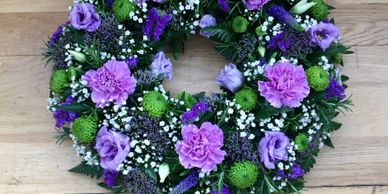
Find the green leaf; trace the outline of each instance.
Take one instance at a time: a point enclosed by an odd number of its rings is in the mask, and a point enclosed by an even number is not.
[[[333,122],[328,123],[323,126],[322,131],[330,133],[335,131],[339,129],[340,127],[341,129],[342,124],[337,122],[331,121]]]
[[[316,149],[312,151],[310,155],[305,158],[304,157],[301,161],[301,166],[305,171],[306,173],[309,172],[316,162],[315,157],[316,156],[318,155],[319,151],[320,150]]]
[[[70,111],[78,113],[89,113],[93,111],[94,107],[84,104],[81,104],[76,103],[69,105],[61,105],[54,107],[61,110]]]
[[[103,183],[98,183],[99,186],[107,190],[113,192],[111,193],[117,194],[121,193],[121,192],[123,189],[123,187],[119,186],[115,186],[111,187],[102,182]]]
[[[145,170],[146,174],[152,179],[156,182],[157,182],[157,176],[153,169],[149,168],[148,168],[146,169]]]
[[[75,173],[89,176],[93,178],[96,177],[96,179],[99,179],[103,174],[103,169],[99,166],[94,166],[88,165],[86,161],[83,161],[78,165],[69,170],[69,172],[71,172]]]
[[[70,128],[64,127],[63,126],[63,131],[58,132],[58,134],[54,137],[57,139],[56,144],[60,144],[67,139],[69,139],[69,137],[71,133]]]
[[[324,140],[324,144],[332,148],[336,148],[335,147],[330,138],[328,137]]]

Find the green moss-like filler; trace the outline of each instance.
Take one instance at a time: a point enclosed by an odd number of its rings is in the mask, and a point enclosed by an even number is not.
[[[68,78],[67,73],[65,70],[61,69],[59,70],[55,70],[52,75],[50,82],[50,88],[53,92],[57,94],[61,94],[69,85],[69,81]]]
[[[168,103],[164,96],[160,93],[155,91],[153,91],[146,94],[143,99],[142,106],[149,115],[153,117],[159,117],[163,115],[166,111],[168,107]]]
[[[112,7],[114,14],[119,21],[122,22],[125,20],[129,19],[129,14],[130,12],[135,10],[135,6],[133,2],[128,0],[115,0],[115,1],[112,6]]]
[[[71,130],[74,135],[78,141],[84,143],[88,144],[93,142],[95,139],[96,134],[97,130],[97,120],[93,117],[78,117],[73,123],[71,127]]]
[[[251,89],[243,89],[236,93],[235,97],[236,103],[240,105],[242,110],[249,111],[253,110],[256,106],[258,99],[258,97],[257,92]]]
[[[234,18],[232,22],[232,27],[234,32],[235,31],[237,33],[242,33],[246,32],[247,28],[249,23],[248,22],[245,18],[241,16],[238,16]]]
[[[196,98],[192,95],[188,93],[184,92],[181,92],[177,94],[176,98],[183,101],[184,102],[184,106],[187,108],[192,108],[193,105],[198,102]]]
[[[238,162],[233,164],[229,173],[229,177],[232,184],[238,188],[240,189],[244,189],[249,187],[253,185],[256,181],[259,173],[256,165],[249,161],[244,161],[242,162]]]
[[[298,152],[303,152],[307,149],[309,144],[309,140],[307,136],[303,134],[299,134],[295,139],[295,143],[298,147]]]
[[[307,74],[308,82],[311,88],[312,88],[316,91],[321,92],[319,91],[324,91],[327,87],[329,83],[329,75],[322,67],[316,66],[312,66],[314,67],[310,67],[307,71]]]
[[[320,21],[324,20],[327,16],[329,12],[329,8],[328,7],[324,2],[323,0],[316,0],[312,1],[316,3],[316,5],[315,5],[309,9],[309,10],[313,17],[319,21]]]

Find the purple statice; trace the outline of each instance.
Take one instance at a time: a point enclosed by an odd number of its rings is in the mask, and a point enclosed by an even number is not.
[[[100,26],[101,22],[99,14],[96,12],[93,5],[88,3],[75,3],[70,13],[69,19],[71,24],[75,29],[88,31],[89,32],[93,32],[97,30]]]
[[[227,153],[227,158],[232,161],[243,161],[247,160],[251,161],[255,163],[258,163],[258,156],[256,151],[250,140],[246,137],[241,137],[239,132],[232,132],[228,137],[226,140],[225,149],[225,150],[228,154]]]
[[[231,191],[230,191],[228,186],[227,185],[223,185],[220,191],[220,192],[215,191],[217,190],[213,190],[209,193],[212,194],[232,194]]]
[[[199,183],[199,172],[195,170],[192,170],[187,177],[183,180],[171,190],[169,194],[182,194],[194,187]]]
[[[49,46],[52,46],[59,40],[63,33],[64,27],[67,24],[64,24],[57,27],[57,28],[52,35],[49,42],[48,41]]]
[[[235,64],[229,64],[224,67],[219,74],[216,79],[216,84],[221,87],[225,88],[234,93],[242,86],[244,82],[244,78],[242,72],[238,70]]]
[[[137,66],[138,62],[138,58],[136,57],[128,57],[125,61],[129,67],[129,68],[133,68]]]
[[[212,34],[209,32],[207,32],[203,30],[202,29],[212,26],[215,26],[216,24],[216,18],[209,14],[204,14],[206,15],[203,15],[199,22],[199,27],[201,28],[200,34],[205,37],[209,38]]]
[[[118,174],[118,172],[117,171],[105,170],[104,170],[103,174],[104,182],[107,186],[111,187],[115,186],[115,180]]]
[[[304,176],[305,172],[304,171],[299,164],[294,164],[291,168],[291,170],[289,171],[291,171],[288,177],[289,179],[294,180],[299,178],[300,177]]]
[[[148,90],[159,84],[159,80],[158,75],[156,75],[149,70],[145,69],[147,70],[138,69],[134,74],[137,80],[137,86],[141,87],[140,88],[140,91],[147,90]]]
[[[164,76],[164,78],[171,80],[173,75],[173,65],[170,60],[170,59],[166,57],[166,55],[162,50],[155,55],[151,64],[150,67],[151,72],[157,75],[163,74]]]
[[[289,27],[286,27],[286,29],[273,37],[271,39],[268,44],[267,48],[273,50],[277,49],[281,51],[283,56],[294,57],[299,57],[304,56],[310,53],[311,53],[312,49],[310,43],[310,41],[309,34],[305,32],[301,32]]]
[[[271,0],[243,0],[243,2],[248,10],[254,10],[261,9],[264,5],[270,1]]]
[[[337,27],[334,24],[330,23],[320,22],[319,24],[312,26],[309,30],[310,37],[310,41],[311,45],[315,46],[319,46],[324,51],[328,48],[329,48],[332,43],[333,42],[337,39],[339,35],[339,31]]]
[[[194,111],[190,110],[188,111],[187,111],[181,115],[181,119],[183,123],[184,124],[186,125],[191,123],[195,121],[196,120],[198,116],[196,112]]]
[[[56,109],[53,114],[53,118],[54,117],[56,121],[56,125],[54,125],[58,128],[61,128],[62,126],[75,120],[78,116],[78,114],[74,112],[70,111],[63,110],[59,109]],[[64,102],[59,105],[63,106],[66,105],[70,105],[74,102],[74,98],[70,96],[66,98],[65,102]]]
[[[303,31],[304,30],[299,24],[295,18],[285,9],[281,6],[277,5],[271,5],[267,10],[268,14],[275,18],[276,20],[289,26],[299,31]]]
[[[207,102],[201,101],[199,102],[194,105],[193,106],[191,109],[193,111],[197,113],[198,114],[202,114],[208,111],[209,110],[209,106],[205,103]]]
[[[159,14],[157,9],[155,8],[151,8],[148,12],[147,18],[146,21],[143,26],[142,30],[144,35],[148,37],[149,38],[153,37],[154,40],[159,40],[161,35],[162,35],[166,26],[168,25],[172,18],[173,17],[169,14],[161,16]]]
[[[290,141],[288,137],[282,132],[278,132],[266,131],[264,137],[260,140],[258,148],[258,152],[260,157],[260,161],[263,163],[266,168],[271,169],[275,169],[275,162],[279,160],[283,160],[283,161],[288,159],[288,148],[290,144]]]
[[[258,37],[250,33],[246,33],[245,35],[244,33],[238,43],[236,50],[237,56],[236,61],[239,63],[243,63],[255,56],[257,55]]]
[[[131,73],[130,69],[129,69],[127,64],[123,61],[109,60],[111,61],[106,62],[103,66],[96,70],[89,70],[80,78],[87,82],[87,86],[92,90],[91,94],[91,98],[98,108],[103,108],[112,101],[116,104],[121,105],[123,101],[127,100],[128,96],[134,93],[136,86],[137,81]]]
[[[227,12],[229,12],[231,9],[229,4],[227,0],[217,0],[218,5],[222,11]]]
[[[161,193],[161,192],[156,183],[146,174],[140,170],[138,169],[132,169],[124,179],[125,181],[125,186],[128,193],[135,194],[154,194]]]
[[[334,79],[330,79],[329,86],[326,88],[325,93],[325,98],[328,99],[335,98],[339,100],[343,100],[346,96],[345,94],[345,90],[343,86],[338,82]]]

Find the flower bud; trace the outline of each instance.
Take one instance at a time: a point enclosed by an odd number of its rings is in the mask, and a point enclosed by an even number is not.
[[[82,53],[76,51],[70,50],[68,51],[75,60],[81,63],[87,62],[86,61],[86,56]]]
[[[309,2],[308,4],[307,0],[301,0],[301,1],[292,7],[290,11],[291,11],[292,14],[298,14],[298,15],[302,14],[308,10],[312,7],[316,5],[316,2]]]
[[[159,166],[159,171],[160,183],[163,183],[164,182],[166,177],[170,174],[170,169],[168,164],[166,163],[164,163]]]

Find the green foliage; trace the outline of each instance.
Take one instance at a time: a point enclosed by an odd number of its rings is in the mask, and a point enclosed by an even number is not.
[[[190,109],[196,102],[197,104],[197,99],[192,95],[186,92],[181,92],[177,94],[176,98],[184,102],[184,105],[185,107]]]
[[[55,108],[66,111],[70,111],[82,114],[83,115],[88,115],[94,112],[95,110],[95,106],[84,103],[82,104],[76,103],[74,103],[70,105],[61,105],[55,106]]]
[[[122,22],[125,20],[129,19],[129,14],[130,12],[135,10],[135,5],[132,1],[124,0],[115,0],[112,6],[113,11],[117,19],[121,22]]]
[[[83,161],[78,165],[69,170],[69,172],[80,174],[92,177],[93,178],[99,179],[103,174],[103,170],[100,166],[92,165],[94,166],[88,165],[86,161]]]
[[[57,139],[56,144],[62,144],[67,138],[68,140],[71,133],[70,128],[64,127],[61,129],[64,131],[58,131],[58,134],[54,137]]]
[[[123,189],[123,187],[121,186],[115,186],[111,187],[102,182],[97,184],[99,185],[99,186],[115,194],[119,194],[122,193]]]
[[[315,157],[318,156],[319,150],[320,149],[316,149],[312,150],[310,154],[306,157],[301,159],[301,167],[306,173],[309,172],[316,162],[316,161]]]
[[[321,20],[325,19],[329,12],[329,8],[325,3],[323,0],[314,0],[313,2],[317,3],[309,10],[313,17],[319,21],[323,21]]]

